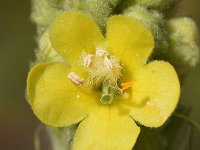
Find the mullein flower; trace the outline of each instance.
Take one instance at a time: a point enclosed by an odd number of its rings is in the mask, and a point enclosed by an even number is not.
[[[50,28],[50,40],[54,48],[63,58],[66,62],[51,62],[41,63],[34,66],[29,73],[27,83],[27,90],[30,104],[36,116],[44,123],[56,127],[61,127],[79,123],[79,125],[76,131],[73,142],[73,150],[96,150],[130,150],[134,145],[139,134],[140,130],[136,123],[137,122],[147,127],[158,127],[164,124],[167,119],[174,110],[178,102],[180,90],[178,77],[174,69],[169,63],[162,61],[154,61],[147,63],[148,58],[152,52],[154,45],[154,41],[152,35],[149,30],[137,21],[125,16],[113,16],[108,19],[106,37],[103,37],[100,30],[94,22],[83,13],[75,11],[69,11],[60,15],[55,19]]]

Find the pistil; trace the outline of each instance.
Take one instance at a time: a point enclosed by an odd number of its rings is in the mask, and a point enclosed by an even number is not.
[[[107,84],[103,84],[102,87],[102,95],[100,99],[100,102],[103,104],[111,104],[113,101],[116,94],[115,93],[111,87]]]

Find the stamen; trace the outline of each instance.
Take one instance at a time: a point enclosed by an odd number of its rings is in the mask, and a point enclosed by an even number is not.
[[[92,61],[93,55],[88,54],[86,57],[85,56],[83,62],[85,67],[89,67]]]
[[[133,82],[131,81],[124,83],[121,84],[122,88],[122,91],[126,90],[133,87]]]
[[[75,84],[79,85],[83,84],[83,79],[78,76],[78,75],[73,72],[72,72],[68,74],[68,78]]]
[[[113,69],[113,65],[111,61],[108,57],[105,57],[104,62],[105,66],[109,69],[112,70]]]

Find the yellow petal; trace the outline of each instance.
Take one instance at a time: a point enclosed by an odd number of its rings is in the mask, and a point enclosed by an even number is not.
[[[139,134],[141,128],[137,127],[137,126],[132,118],[126,114],[120,113],[120,109],[119,108],[115,108],[111,106],[101,106],[89,115],[86,119],[81,122],[76,132],[73,144],[73,150],[131,150],[135,143]]]
[[[32,68],[28,76],[27,85],[27,91],[30,103],[31,106],[36,116],[43,122],[49,125],[54,126],[65,126],[73,124],[78,122],[84,118],[87,114],[89,107],[92,98],[79,91],[75,86],[68,78],[69,69],[63,64],[59,63],[42,63],[44,64],[39,64]]]
[[[154,47],[154,40],[152,35],[148,29],[143,25],[139,22],[133,19],[126,16],[114,16],[109,18],[107,26],[106,45],[107,47],[112,53],[120,58],[121,63],[122,63],[124,68],[129,68],[130,64],[131,65],[137,68],[138,66],[142,64],[142,65],[145,64]],[[134,68],[132,68],[132,73],[134,70]]]
[[[75,69],[79,66],[81,54],[84,51],[91,53],[95,53],[95,47],[101,44],[102,44],[104,38],[100,31],[100,30],[93,20],[92,20],[84,14],[80,12],[76,11],[68,11],[58,16],[53,23],[50,28],[50,40],[52,44],[56,51],[62,55],[62,56],[68,63],[73,69]]]
[[[131,113],[130,113],[132,117],[143,125],[150,127],[157,127],[162,125],[171,114],[174,110],[177,104],[179,98],[180,92],[180,87],[178,78],[176,73],[174,69],[169,63],[162,61],[153,61],[140,70],[136,76],[133,81],[132,95],[132,99],[131,104],[128,104],[132,107],[131,109]]]

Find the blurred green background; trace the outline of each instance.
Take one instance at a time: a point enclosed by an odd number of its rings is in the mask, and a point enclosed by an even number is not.
[[[34,131],[39,123],[39,122],[33,114],[30,108],[25,99],[25,90],[27,73],[29,69],[29,62],[34,59],[34,50],[36,47],[36,31],[35,27],[31,22],[29,18],[31,9],[31,4],[29,0],[18,0],[14,1],[4,0],[0,0],[0,150],[34,150],[33,141],[33,137]],[[188,105],[192,106],[191,118],[195,120],[200,124],[200,65],[198,65],[188,76],[185,81],[182,91],[182,102]],[[183,0],[179,7],[179,11],[177,15],[186,15],[192,17],[197,23],[200,28],[200,8],[199,10],[200,0]],[[200,133],[196,133],[195,132],[196,136],[195,140],[197,141],[193,149],[197,150],[200,149],[199,136]]]

